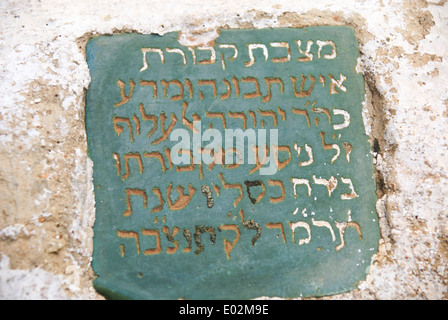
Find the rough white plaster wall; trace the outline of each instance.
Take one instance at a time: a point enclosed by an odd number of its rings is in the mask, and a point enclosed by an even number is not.
[[[88,88],[89,75],[83,52],[84,35],[129,31],[144,33],[161,33],[183,30],[185,34],[180,41],[207,42],[216,37],[218,28],[303,26],[317,24],[349,24],[354,26],[360,39],[361,57],[359,67],[368,79],[374,105],[382,110],[382,117],[366,107],[367,122],[373,125],[368,131],[385,139],[376,161],[377,168],[384,177],[386,194],[377,204],[383,236],[379,254],[375,257],[370,274],[356,291],[330,298],[387,299],[440,299],[448,297],[448,221],[446,209],[448,205],[448,88],[446,84],[448,73],[448,4],[444,1],[336,1],[332,0],[306,1],[151,1],[63,0],[21,1],[5,0],[0,3],[0,187],[4,190],[0,198],[0,299],[100,299],[91,286],[92,274],[89,263],[92,247],[92,227],[94,219],[94,202],[91,178],[92,166],[86,154],[86,144],[83,124],[84,90]]]

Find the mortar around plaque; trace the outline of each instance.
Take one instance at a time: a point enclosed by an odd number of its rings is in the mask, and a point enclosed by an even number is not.
[[[358,45],[352,28],[324,26],[299,29],[223,30],[213,44],[191,47],[180,44],[178,32],[159,35],[126,34],[94,37],[87,44],[87,61],[90,69],[91,83],[86,95],[86,124],[89,155],[93,162],[96,208],[92,266],[97,276],[93,286],[107,298],[140,299],[247,299],[265,296],[289,298],[329,295],[353,290],[366,277],[380,237],[375,204],[376,196],[371,153],[361,114],[365,93],[362,73],[357,73]]]

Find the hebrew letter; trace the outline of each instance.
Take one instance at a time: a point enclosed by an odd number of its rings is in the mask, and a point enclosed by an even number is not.
[[[225,128],[226,130],[226,120],[224,114],[219,112],[212,112],[206,111],[206,117],[209,118],[213,118],[218,117],[216,118],[221,118],[224,130]]]
[[[351,179],[347,178],[345,178],[341,177],[342,183],[347,184],[348,184],[351,191],[351,193],[342,194],[341,197],[342,200],[348,200],[353,199],[358,197],[360,196],[356,193],[352,182]]]
[[[167,89],[170,84],[172,84],[177,85],[180,91],[179,90],[179,94],[172,96],[170,100],[173,101],[177,101],[183,99],[184,95],[184,89],[182,83],[178,80],[173,80],[169,81],[161,80],[161,82],[164,87],[164,98],[166,98],[167,93]]]
[[[286,42],[272,42],[269,44],[273,47],[281,47],[286,48],[287,53],[286,57],[276,58],[272,58],[273,63],[286,62],[290,61],[290,48],[288,43]]]
[[[298,226],[299,227],[305,228],[308,234],[308,237],[299,240],[299,245],[306,244],[308,244],[311,240],[311,232],[309,224],[305,222],[301,221],[296,222],[294,223],[290,221],[289,224],[290,227],[292,231],[292,239],[294,244],[295,242],[295,230]]]
[[[329,222],[328,221],[318,220],[314,221],[316,220],[312,219],[312,223],[314,226],[321,227],[325,227],[329,229],[332,239],[333,243],[336,240],[334,232]]]
[[[350,115],[347,111],[340,109],[333,109],[333,114],[336,115],[343,115],[344,119],[344,122],[341,124],[334,124],[333,126],[334,130],[338,130],[343,129],[348,127],[350,123]]]
[[[238,203],[242,200],[243,196],[243,189],[241,185],[242,184],[229,184],[225,182],[222,172],[221,174],[220,172],[219,177],[221,180],[222,184],[225,189],[237,189],[240,191],[240,195],[234,202],[234,207],[236,207]]]
[[[163,93],[163,97],[166,98],[167,94],[167,88],[169,84],[170,83],[165,80],[163,79],[162,78],[161,83],[164,87]]]
[[[338,180],[333,176],[329,179],[315,178],[317,177],[313,175],[313,179],[315,184],[327,186],[325,187],[327,188],[329,197],[331,197],[332,192],[337,188]]]
[[[161,253],[162,249],[161,246],[159,230],[157,229],[146,229],[142,228],[142,234],[145,236],[155,236],[156,238],[156,247],[151,249],[148,249],[144,250],[144,255],[153,255]]]
[[[231,169],[238,168],[242,163],[243,165],[243,156],[240,151],[236,148],[227,148],[229,149],[225,150],[223,155],[224,159],[225,160],[226,157],[230,159],[233,159],[235,154],[236,158],[236,163],[233,163],[233,160],[232,161],[228,161],[228,163],[229,164],[225,165],[224,164],[226,161],[222,161],[221,164],[222,166],[228,168],[226,169]],[[234,154],[231,156],[229,158],[228,154]],[[220,159],[218,154],[218,158],[216,159]]]
[[[298,49],[301,54],[305,56],[306,57],[301,57],[297,59],[300,62],[305,62],[312,61],[313,59],[313,54],[309,52],[313,43],[312,39],[308,41],[306,50],[304,53],[301,49],[301,41],[299,40],[297,40]]]
[[[214,201],[212,196],[212,192],[209,186],[205,185],[203,185],[201,189],[201,191],[206,198],[207,200],[207,206],[208,208],[212,208],[214,204]]]
[[[268,184],[272,186],[277,186],[281,188],[281,196],[279,197],[271,197],[270,200],[271,203],[277,203],[283,201],[285,198],[285,189],[281,180],[268,180]]]
[[[171,168],[172,170],[173,164],[171,161],[171,150],[166,147],[165,147],[164,151],[165,155],[167,157],[169,168],[168,166],[169,171]]]
[[[243,94],[243,97],[246,99],[252,98],[261,97],[261,94],[259,84],[257,79],[253,77],[245,77],[247,78],[242,78],[241,81],[244,82],[248,83],[250,82],[255,84],[255,88],[256,90],[254,92]]]
[[[164,233],[168,241],[172,242],[174,245],[174,247],[167,247],[167,248],[166,252],[169,254],[174,254],[177,250],[179,246],[179,241],[174,239],[179,230],[179,228],[175,226],[173,228],[172,233],[169,232],[169,228],[167,226],[163,226],[162,230]]]
[[[257,146],[252,146],[254,153],[255,151],[256,166],[255,166],[251,169],[249,173],[252,174],[258,170],[260,170],[263,166],[266,163],[269,151],[269,149],[266,144],[265,146],[264,144],[264,153],[263,158],[260,163],[259,147]]]
[[[345,237],[344,239],[345,230],[347,227],[351,227],[355,228],[357,232],[360,239],[362,240],[363,238],[361,228],[359,224],[355,222],[349,221],[351,222],[344,222],[340,223],[336,221],[335,222],[336,226],[339,230],[339,234],[340,236],[341,242],[336,248],[337,251],[341,250],[345,245]]]
[[[281,109],[279,106],[277,110],[280,115],[281,115],[282,121],[286,121],[286,111],[282,109]]]
[[[153,89],[153,99],[155,100],[157,97],[157,85],[156,81],[141,80],[140,82],[139,82],[141,86],[151,86]]]
[[[125,167],[126,171],[124,175],[122,177],[123,181],[127,179],[128,178],[130,174],[129,159],[136,159],[139,166],[139,171],[141,175],[143,172],[143,165],[141,157],[139,153],[129,153],[124,155],[125,163]]]
[[[199,131],[194,127],[193,122],[194,121],[199,121],[201,120],[199,116],[195,113],[194,115],[193,113],[193,121],[188,120],[186,117],[186,111],[188,107],[188,103],[184,101],[182,103],[182,108],[183,108],[182,112],[182,116],[181,121],[186,127],[193,131],[193,133],[198,133]]]
[[[254,111],[250,111],[250,109],[248,112],[251,117],[252,117],[253,121],[253,126],[256,127],[256,116]]]
[[[297,155],[299,158],[302,148],[296,143],[295,142],[293,148],[296,150],[297,154]]]
[[[245,112],[232,112],[228,111],[229,117],[237,119],[235,118],[237,118],[241,119],[243,122],[243,129],[245,130],[247,127],[247,119],[245,114],[243,113]]]
[[[213,95],[215,99],[217,97],[217,93],[216,80],[198,80],[198,85],[211,85],[213,89]],[[200,90],[200,99],[203,100],[204,98],[204,94],[202,90]]]
[[[314,76],[313,75],[309,75],[309,76],[311,80],[311,84],[309,88],[309,89],[304,91],[304,89],[305,83],[307,79],[302,73],[301,78],[301,82],[299,91],[297,91],[296,87],[296,83],[298,79],[294,77],[290,77],[291,79],[293,90],[296,97],[309,97],[314,87],[315,82],[316,80]]]
[[[140,254],[140,249],[139,236],[137,232],[131,231],[125,231],[117,230],[116,232],[118,237],[123,238],[131,238],[135,239],[136,242],[137,254]],[[125,246],[121,247],[121,255],[123,258],[124,254],[124,247]]]
[[[331,160],[331,164],[339,157],[340,153],[340,147],[336,144],[326,144],[325,141],[325,134],[324,132],[320,132],[322,144],[324,150],[328,150],[335,149],[336,151],[336,153]]]
[[[199,64],[214,64],[216,61],[216,53],[214,48],[212,47],[198,47],[197,49],[202,51],[206,51],[206,50],[210,51],[210,58],[208,59],[201,60],[200,59]]]
[[[250,60],[251,61],[245,62],[245,66],[248,67],[252,66],[255,63],[255,59],[253,54],[253,50],[256,49],[262,49],[265,57],[265,61],[269,60],[268,59],[268,51],[265,45],[263,44],[259,44],[251,43],[253,44],[248,44],[248,49]]]
[[[140,121],[138,117],[137,117],[135,113],[132,117],[132,120],[135,122],[136,126],[136,131],[137,135],[140,135]]]
[[[187,247],[186,247],[181,251],[184,252],[190,252],[192,249],[192,235],[189,229],[183,228],[183,235],[185,238],[187,242]]]
[[[117,170],[117,175],[118,177],[121,173],[121,164],[120,157],[118,153],[113,153],[113,157],[115,161],[115,165]]]
[[[291,151],[289,146],[278,146],[274,145],[272,146],[274,153],[274,158],[278,168],[278,171],[282,170],[284,167],[290,163],[291,159],[292,156]],[[279,151],[283,151],[288,153],[288,158],[282,162],[279,161],[278,157]]]
[[[225,49],[232,49],[234,50],[234,54],[230,59],[229,57],[229,61],[232,61],[236,59],[238,55],[238,51],[236,46],[232,44],[220,44],[219,47]],[[222,67],[224,71],[226,67],[224,59],[224,54],[222,54],[221,59]]]
[[[307,187],[308,192],[308,196],[311,196],[311,190],[312,190],[310,186],[309,180],[307,179],[291,178],[291,183],[292,181],[293,185],[294,196],[297,197],[297,193],[296,188],[297,185],[306,185]]]
[[[210,157],[208,167],[209,171],[210,171],[214,168],[216,164],[222,164],[224,160],[224,154],[222,148],[218,146],[216,149],[212,148],[199,148],[199,153],[202,154],[207,155],[205,156]],[[204,160],[204,156],[202,159]]]
[[[146,114],[142,103],[141,105],[140,103],[139,108],[141,113],[142,119],[145,121],[151,120],[154,124],[153,128],[151,129],[147,136],[149,138],[151,137],[153,133],[157,130],[157,123],[158,121],[157,116],[148,114]]]
[[[216,241],[216,237],[215,230],[213,227],[209,226],[205,226],[199,225],[201,226],[195,226],[195,230],[194,239],[197,246],[197,248],[195,252],[195,255],[197,255],[204,251],[204,246],[202,245],[201,238],[201,233],[207,232],[210,233],[210,239],[212,243],[212,245],[214,245]]]
[[[232,243],[226,239],[224,239],[224,249],[226,253],[227,259],[230,259],[230,253],[236,245],[238,243],[241,233],[237,225],[231,224],[233,225],[223,225],[219,226],[219,231],[226,230],[230,230],[235,232],[236,234],[236,236]]]
[[[196,57],[195,53],[194,48],[190,47],[186,48],[191,52],[192,56],[193,64],[196,64]]]
[[[353,146],[346,142],[345,143],[344,141],[343,146],[346,152],[346,158],[348,163],[350,163],[350,154],[353,149]]]
[[[120,88],[120,92],[122,100],[114,105],[114,107],[117,107],[127,103],[130,99],[132,97],[135,85],[135,83],[131,78],[130,82],[129,80],[130,90],[128,97],[125,92],[125,84],[122,80],[118,79],[117,82],[117,84]]]
[[[271,100],[272,95],[271,90],[271,85],[272,83],[276,83],[280,84],[280,91],[282,95],[284,91],[283,81],[279,78],[264,78],[267,86],[267,95],[264,97],[262,99],[263,102],[267,102]]]
[[[306,109],[304,110],[300,109],[292,108],[293,113],[300,115],[302,115],[306,117],[307,122],[307,126],[310,127],[310,121],[308,113]]]
[[[185,163],[190,163],[189,165],[183,166],[177,166],[175,171],[180,172],[193,171],[195,168],[195,164],[193,161],[193,154],[192,150],[188,150],[180,149],[182,150],[178,150],[180,154],[187,155],[188,153],[190,160],[189,158],[189,162],[182,162]]]
[[[162,136],[158,139],[152,142],[153,145],[157,144],[167,139],[168,136],[177,122],[177,118],[175,114],[173,113],[171,113],[171,123],[168,128],[169,129],[165,129],[165,122],[167,118],[164,112],[163,111],[160,115],[160,121],[162,133]]]
[[[319,77],[319,81],[322,85],[323,88],[325,85],[326,80],[325,77],[320,74]]]
[[[165,202],[163,199],[162,194],[159,188],[158,187],[154,187],[153,189],[153,193],[158,197],[160,204],[152,209],[151,212],[151,213],[158,212],[162,210]]]
[[[129,118],[121,117],[114,116],[113,119],[114,129],[118,136],[119,137],[124,130],[123,126],[122,126],[117,123],[123,122],[121,123],[126,123],[130,131],[130,138],[131,142],[134,142],[133,133],[133,131]]]
[[[311,165],[314,161],[313,157],[312,148],[305,144],[305,149],[308,155],[308,159],[309,158],[307,161],[303,161],[299,163],[299,166],[306,166]],[[297,155],[299,156],[301,152],[301,148],[295,143],[294,145],[294,149],[297,151]]]
[[[235,90],[236,96],[238,99],[240,92],[239,83],[238,79],[234,76],[233,78],[232,76],[232,82],[234,86]]]
[[[155,158],[159,160],[161,164],[162,173],[163,172],[167,171],[166,170],[165,162],[163,157],[162,154],[156,151],[152,152],[144,152],[143,155],[144,157],[151,158]]]
[[[188,154],[190,159],[188,163],[190,163],[189,165],[183,166],[178,166],[176,167],[176,171],[179,172],[193,171],[195,168],[195,164],[193,161],[193,154],[192,150],[186,150],[182,149],[181,151],[180,149],[180,154]],[[200,164],[199,164],[200,166],[202,165]]]
[[[226,79],[223,79],[223,83],[225,84],[227,92],[223,94],[221,94],[220,98],[222,99],[220,100],[225,100],[229,98],[231,94],[231,86],[230,82]]]
[[[330,125],[331,121],[331,116],[329,110],[325,108],[315,107],[313,107],[312,110],[314,113],[323,113],[327,115],[328,119],[328,122]]]
[[[270,229],[280,229],[281,231],[282,236],[283,240],[283,243],[286,243],[286,239],[283,225],[280,221],[279,223],[266,223],[266,227]]]
[[[242,226],[247,229],[257,230],[256,231],[256,236],[255,234],[251,241],[253,247],[255,245],[256,241],[260,238],[261,234],[261,226],[252,219],[250,220],[244,220],[244,213],[242,209],[240,209],[239,212],[241,220]]]
[[[144,208],[148,207],[147,206],[147,195],[145,191],[138,189],[131,189],[127,188],[125,189],[126,197],[127,209],[124,213],[123,211],[123,216],[128,216],[132,214],[132,207],[131,200],[131,196],[138,196],[142,197],[143,201]]]
[[[166,48],[166,51],[169,53],[176,53],[181,55],[183,64],[185,65],[187,64],[186,59],[185,53],[180,49],[178,48]]]
[[[190,81],[187,77],[187,79],[185,79],[185,84],[187,87],[189,91],[189,98],[192,99],[193,97],[193,86],[191,80]]]
[[[333,41],[323,41],[317,40],[316,42],[318,46],[318,58],[322,57],[321,56],[321,52],[323,47],[328,45],[332,47],[332,53],[323,55],[323,58],[326,59],[332,59],[336,58],[337,53],[336,52],[336,47]]]
[[[336,94],[340,93],[336,90],[336,86],[341,90],[346,93],[347,89],[344,85],[343,87],[343,82],[347,79],[344,75],[340,74],[339,80],[335,80],[333,75],[330,74],[328,75],[331,81],[330,88],[330,94]]]
[[[162,49],[158,48],[142,48],[141,50],[143,54],[143,66],[140,70],[140,72],[148,69],[148,64],[147,59],[146,57],[147,53],[151,52],[158,53],[160,57],[162,65],[163,63],[164,65],[164,55]]]
[[[170,183],[167,189],[167,199],[169,206],[170,210],[175,211],[180,210],[185,208],[191,200],[196,191],[196,190],[190,183],[188,186],[188,193],[184,195],[184,189],[183,187],[179,185],[176,187],[176,191],[177,191],[179,195],[177,200],[173,202],[171,199],[171,193],[173,189],[172,184],[173,183]]]
[[[257,203],[264,197],[265,193],[265,187],[262,181],[261,180],[251,181],[246,180],[244,183],[246,186],[246,188],[248,195],[249,198],[253,205]],[[256,197],[258,198],[253,198],[250,191],[250,187],[261,186],[262,190],[262,192]]]
[[[273,121],[273,126],[276,127],[277,125],[277,115],[275,111],[269,110],[264,111],[259,109],[258,108],[258,112],[259,112],[261,116],[268,116],[272,117]]]

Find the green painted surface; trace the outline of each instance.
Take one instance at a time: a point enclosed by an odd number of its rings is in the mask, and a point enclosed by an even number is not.
[[[91,74],[91,82],[86,99],[86,120],[89,154],[94,164],[96,215],[92,266],[98,277],[93,283],[99,292],[110,298],[155,299],[247,299],[261,296],[300,297],[328,295],[353,290],[365,277],[380,238],[375,204],[376,198],[371,154],[361,115],[364,87],[363,76],[355,71],[358,55],[358,47],[353,30],[347,27],[311,27],[303,29],[223,30],[211,49],[203,47],[188,48],[179,44],[177,33],[154,35],[127,34],[92,38],[87,45],[87,60]],[[222,117],[227,129],[253,129],[258,139],[265,128],[269,145],[271,129],[278,129],[278,171],[271,175],[263,175],[247,160],[236,168],[227,164],[211,166],[202,162],[193,166],[169,164],[169,151],[179,142],[170,140],[170,130],[185,129],[193,141],[192,121],[201,119],[201,133],[212,127],[225,135]]]

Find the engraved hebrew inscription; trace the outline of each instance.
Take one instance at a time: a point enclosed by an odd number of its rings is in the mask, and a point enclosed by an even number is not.
[[[178,34],[154,35],[129,34],[92,38],[87,47],[87,57],[92,79],[86,98],[86,125],[90,157],[93,161],[96,208],[93,267],[98,277],[94,283],[98,291],[111,298],[161,299],[211,299],[234,298],[319,296],[352,290],[364,277],[378,246],[379,232],[375,205],[376,197],[370,148],[361,117],[364,88],[362,74],[356,72],[358,49],[354,31],[347,27],[312,27],[303,29],[223,30],[213,43],[187,47],[177,42]]]

